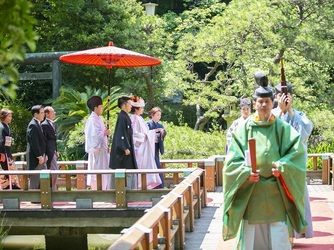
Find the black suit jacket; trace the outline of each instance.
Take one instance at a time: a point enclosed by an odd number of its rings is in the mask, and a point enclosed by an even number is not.
[[[50,121],[46,119],[42,122],[41,126],[42,125],[43,132],[46,139],[46,155],[48,156],[47,167],[50,168],[50,165],[55,153],[57,150],[57,140],[56,127],[53,127]]]
[[[118,169],[122,168],[129,169],[136,169],[137,165],[134,152],[133,139],[133,132],[129,115],[125,111],[121,111],[118,116],[113,137],[111,150],[110,157],[110,162],[109,167],[112,169]],[[125,150],[130,149],[130,155],[125,155]]]
[[[44,135],[41,127],[38,123],[38,121],[33,118],[28,125],[27,130],[27,161],[28,167],[30,170],[34,170],[38,165],[38,161],[37,157],[42,156],[47,153],[46,152],[46,139]]]

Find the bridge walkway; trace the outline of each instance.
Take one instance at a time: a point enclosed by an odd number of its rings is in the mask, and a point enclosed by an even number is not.
[[[293,250],[301,249],[306,250],[334,250],[334,192],[330,185],[322,185],[316,184],[314,185],[308,185],[309,194],[310,196],[313,225],[314,231],[314,237],[307,239],[294,239],[294,245]],[[221,187],[218,187],[215,192],[207,192],[208,202],[207,206],[204,210],[203,208],[201,217],[195,221],[195,228],[194,232],[186,233],[185,248],[190,250],[197,249],[209,250],[224,249],[229,250],[233,249],[235,243],[235,239],[223,242],[222,235],[223,196]]]

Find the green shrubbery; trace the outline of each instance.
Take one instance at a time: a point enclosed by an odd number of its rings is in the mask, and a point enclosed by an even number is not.
[[[165,127],[167,131],[167,135],[165,139],[165,153],[162,158],[167,159],[188,159],[207,158],[213,155],[221,154],[225,154],[225,134],[217,131],[207,133],[200,131],[194,130],[186,125],[180,126],[176,126],[171,123],[164,123]]]
[[[318,110],[316,109],[308,114],[309,118],[313,121],[314,125],[314,129],[311,136],[309,140],[309,153],[317,153],[334,152],[334,113],[329,110]]]
[[[167,159],[188,159],[207,158],[213,155],[224,154],[225,146],[225,133],[215,132],[207,133],[200,131],[196,131],[186,125],[182,126],[177,126],[171,123],[163,123],[164,125],[167,131],[167,135],[165,139],[165,153],[162,158]],[[78,159],[83,159],[85,153],[84,150],[84,125],[85,119],[83,121],[77,124],[74,129],[69,134],[68,140],[64,142],[63,152],[64,158],[73,160]],[[113,131],[116,118],[114,115],[111,120],[111,131]],[[111,145],[111,137],[108,144]]]

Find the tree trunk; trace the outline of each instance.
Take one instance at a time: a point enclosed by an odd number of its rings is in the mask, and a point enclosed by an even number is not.
[[[146,105],[147,109],[151,109],[154,105],[155,102],[154,97],[154,90],[152,78],[152,67],[150,67],[149,70],[149,72],[144,74],[145,82],[146,82],[147,92],[147,103]]]

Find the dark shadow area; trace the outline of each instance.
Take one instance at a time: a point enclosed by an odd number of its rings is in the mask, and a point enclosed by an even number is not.
[[[310,199],[309,197],[310,201],[323,200],[327,200],[327,198],[315,197],[310,197]]]
[[[334,244],[315,244],[299,243],[295,243],[293,250],[303,249],[316,250],[334,250]]]
[[[312,221],[325,221],[334,220],[330,217],[326,217],[318,216],[314,216],[313,218],[312,216]]]
[[[316,231],[314,231],[314,237],[321,237],[332,236],[333,234],[328,232]]]

